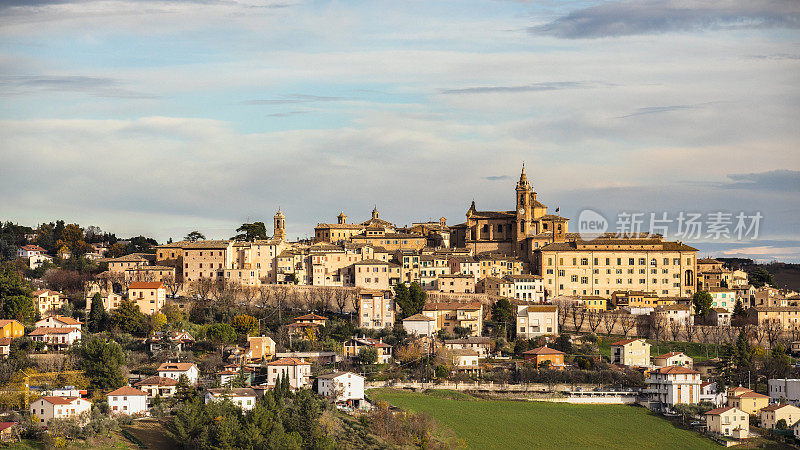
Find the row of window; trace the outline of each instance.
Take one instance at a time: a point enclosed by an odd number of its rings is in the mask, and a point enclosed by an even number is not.
[[[580,265],[589,265],[589,258],[580,258]],[[636,265],[637,259],[635,258],[627,258],[628,265]],[[646,258],[638,258],[638,265],[646,265],[647,262]],[[650,258],[650,265],[655,266],[659,264],[656,258]],[[680,258],[672,258],[672,265],[680,265]],[[616,260],[616,265],[623,265],[624,258],[617,257]],[[600,258],[593,258],[593,265],[600,265]],[[663,265],[670,265],[670,258],[663,258]],[[578,257],[572,257],[572,265],[578,265]],[[605,265],[611,265],[612,258],[605,258]],[[553,265],[553,258],[548,258],[547,265]],[[559,265],[564,265],[564,258],[559,258]],[[687,265],[691,265],[691,258],[687,258],[686,263]]]

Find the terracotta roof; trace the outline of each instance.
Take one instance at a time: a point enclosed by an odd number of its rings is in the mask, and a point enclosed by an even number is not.
[[[160,282],[133,282],[129,285],[129,289],[155,289],[162,288],[163,284]]]
[[[641,339],[625,339],[623,340],[617,341],[610,344],[610,345],[615,346],[623,346],[636,341],[638,341]]]
[[[737,408],[730,406],[727,407],[717,408],[709,411],[704,414],[706,415],[719,415],[721,414]]]
[[[366,259],[354,263],[354,265],[382,265],[389,264],[385,261],[374,259]]]
[[[532,354],[537,355],[545,355],[549,354],[556,355],[564,355],[564,353],[560,351],[550,348],[546,346],[541,347],[523,352],[523,355],[528,355]]]
[[[159,366],[158,371],[178,371],[182,372],[186,371],[195,366],[193,363],[163,363]]]
[[[700,374],[696,371],[682,366],[673,365],[673,366],[659,368],[654,371],[663,374]]]
[[[134,384],[136,386],[173,386],[178,384],[178,380],[170,378],[157,376],[153,376],[145,379]]]
[[[33,296],[50,295],[61,295],[60,292],[45,289],[43,290],[37,290],[32,293]]]
[[[0,431],[2,431],[7,429],[18,424],[17,422],[0,422]]]
[[[71,317],[56,315],[52,315],[54,316],[49,316],[44,318],[36,323],[41,322],[48,319],[49,318],[51,318],[62,323],[70,325],[82,325],[83,323],[78,320]]]
[[[32,336],[40,336],[52,334],[68,334],[75,331],[80,332],[77,328],[71,327],[39,327],[27,335]]]
[[[0,320],[0,328],[4,327],[9,324],[14,323],[14,322],[19,323],[18,321],[11,319],[2,319],[4,320]],[[21,323],[20,324],[21,326]]]
[[[402,320],[405,321],[419,321],[417,322],[426,321],[435,321],[435,319],[424,315],[420,313],[406,318]]]
[[[769,396],[750,391],[752,392],[746,392],[740,395],[735,396],[741,398],[769,398]]]
[[[482,304],[478,302],[463,303],[455,302],[449,302],[445,303],[426,303],[424,307],[423,306],[423,311],[449,310],[453,309],[472,310],[477,310],[482,308]]]
[[[66,405],[70,404],[76,400],[78,400],[78,397],[71,397],[49,396],[41,397],[41,399],[45,401],[54,405]]]
[[[108,396],[146,396],[147,393],[138,389],[128,386],[124,386],[105,394]]]
[[[525,308],[526,311],[533,312],[556,312],[557,310],[557,306],[553,305],[530,305]]]
[[[208,391],[211,395],[216,397],[221,396],[248,397],[256,397],[256,391],[251,388],[235,388],[231,389],[225,388],[216,388],[214,389],[208,389]]]
[[[454,349],[451,351],[454,356],[478,356],[480,355],[477,351],[470,349]]]
[[[790,406],[794,406],[784,403],[782,404],[774,404],[760,409],[760,411],[775,411],[782,408]]]
[[[327,320],[327,318],[322,316],[321,316],[311,313],[312,314],[308,314],[296,317],[292,320]]]
[[[304,360],[291,357],[286,357],[288,358],[283,358],[266,364],[269,366],[291,366],[306,365],[310,365],[310,363],[304,361]]]
[[[669,353],[658,356],[654,359],[664,359],[671,358],[671,357],[683,354],[683,352],[669,352]]]

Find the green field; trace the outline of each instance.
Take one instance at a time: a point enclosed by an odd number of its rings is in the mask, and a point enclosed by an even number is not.
[[[452,429],[459,438],[464,440],[469,448],[479,449],[490,448],[516,449],[521,448],[615,448],[635,449],[656,448],[688,448],[697,449],[722,447],[693,432],[676,428],[666,420],[651,414],[644,408],[631,406],[603,405],[577,405],[537,402],[483,400],[467,401],[454,400],[442,395],[435,396],[398,390],[381,389],[367,391],[372,400],[382,400],[401,408],[417,412],[423,411],[431,415],[437,423]]]

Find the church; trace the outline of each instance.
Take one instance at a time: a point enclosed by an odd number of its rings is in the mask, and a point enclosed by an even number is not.
[[[511,211],[478,211],[474,200],[466,214],[467,222],[451,227],[451,242],[453,246],[471,249],[476,254],[491,252],[515,257],[527,262],[533,262],[533,253],[545,245],[556,242],[577,239],[575,233],[568,233],[568,218],[547,213],[547,207],[537,199],[537,194],[529,182],[523,165],[522,171],[516,187],[516,209]]]

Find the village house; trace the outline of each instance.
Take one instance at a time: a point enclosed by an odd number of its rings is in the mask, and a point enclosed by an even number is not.
[[[762,428],[769,429],[775,429],[777,424],[781,420],[785,420],[787,427],[792,428],[800,419],[800,408],[793,405],[787,404],[773,404],[760,409],[759,414],[760,424]]]
[[[456,372],[474,375],[479,375],[481,371],[479,364],[480,355],[477,351],[469,349],[454,349],[452,351],[453,365]]]
[[[319,332],[319,328],[325,326],[327,319],[328,318],[311,313],[305,315],[299,316],[293,319],[293,323],[287,324],[286,327],[288,334],[293,338],[304,340],[312,338],[316,338]]]
[[[616,365],[646,367],[650,365],[650,351],[651,345],[643,339],[625,339],[611,343],[611,363]]]
[[[134,384],[135,387],[138,388],[147,393],[148,397],[148,401],[152,403],[152,401],[155,397],[168,398],[173,397],[177,389],[178,380],[177,379],[158,376],[153,376],[145,379]]]
[[[545,300],[545,291],[542,276],[531,274],[509,274],[503,278],[513,284],[513,294],[515,299],[520,302],[543,303]]]
[[[657,367],[680,366],[686,367],[691,369],[693,365],[693,359],[681,352],[671,352],[666,354],[661,355],[654,358],[654,365]]]
[[[24,334],[24,326],[19,321],[11,319],[12,320],[0,320],[0,337],[5,338],[11,338],[22,337]]]
[[[213,389],[208,389],[205,394],[204,399],[205,403],[218,402],[228,400],[245,411],[249,411],[255,407],[256,401],[258,396],[255,390],[251,388],[217,388]]]
[[[9,356],[11,351],[11,346],[13,339],[14,338],[3,337],[5,338],[0,338],[0,357],[5,358]]]
[[[736,302],[736,297],[735,293],[732,289],[720,287],[710,287],[707,292],[712,296],[712,308],[721,308],[733,313]]]
[[[185,375],[188,379],[189,383],[193,385],[198,383],[199,375],[199,371],[197,367],[194,363],[163,363],[158,368],[159,377],[169,378],[179,380],[181,375]]]
[[[517,312],[516,316],[517,336],[524,339],[528,339],[544,335],[556,335],[559,333],[558,324],[558,308],[554,305],[540,305],[520,304],[516,306]]]
[[[19,439],[19,433],[17,428],[18,422],[0,422],[0,442],[6,443],[17,442]]]
[[[248,358],[252,361],[264,361],[269,359],[275,355],[276,351],[276,343],[270,336],[248,336]]]
[[[741,438],[747,438],[749,434],[749,419],[747,413],[733,406],[728,406],[711,410],[704,414],[707,430],[714,434],[728,437]]]
[[[111,414],[125,414],[135,416],[147,414],[148,394],[138,389],[127,386],[123,386],[106,394],[109,408]]]
[[[67,299],[62,297],[60,292],[49,290],[37,290],[32,293],[40,314],[43,316],[49,312],[60,310],[63,306],[67,304]]]
[[[731,322],[732,312],[724,308],[713,308],[710,310],[709,317],[712,325],[719,326],[730,326]]]
[[[403,327],[408,334],[414,336],[434,336],[438,331],[436,319],[433,318],[420,313],[406,318],[402,320]]]
[[[378,355],[377,364],[385,364],[391,362],[392,346],[382,342],[382,339],[377,339],[361,337],[354,337],[344,342],[343,347],[346,358],[353,359],[357,359],[362,349],[369,347],[375,348]]]
[[[661,367],[650,372],[646,382],[647,388],[642,392],[648,395],[650,409],[663,412],[669,410],[678,404],[699,404],[701,378],[699,373],[687,367],[676,366]]]
[[[275,386],[279,377],[284,377],[288,376],[289,380],[289,384],[292,389],[301,389],[309,386],[309,379],[311,372],[311,364],[301,359],[293,358],[284,358],[271,362],[266,365],[267,373],[267,386]]]
[[[700,384],[700,402],[708,402],[712,404],[716,407],[720,407],[726,404],[727,400],[727,393],[723,390],[718,390],[716,382],[707,381]]]
[[[32,245],[24,245],[18,248],[17,253],[17,258],[31,258],[42,255],[46,255],[46,250],[38,245],[30,244]]]
[[[437,330],[444,330],[449,334],[454,335],[456,326],[468,330],[468,335],[480,336],[483,328],[483,306],[480,302],[460,303],[450,302],[452,303],[427,303],[422,310],[422,314],[436,320],[436,326]]]
[[[48,424],[51,419],[58,418],[71,418],[80,416],[81,414],[90,410],[92,404],[90,401],[77,397],[44,396],[31,403],[30,408],[31,414],[35,416],[41,424]]]
[[[104,309],[109,312],[118,308],[122,301],[123,297],[119,294],[110,291],[102,292],[98,289],[88,291],[86,298],[86,310],[90,312],[95,293],[99,293]]]
[[[27,335],[35,342],[42,342],[46,344],[48,348],[52,348],[58,350],[62,350],[68,348],[76,341],[81,339],[82,334],[80,329],[72,327],[39,327]]]
[[[535,367],[541,367],[543,363],[549,368],[561,370],[565,368],[564,357],[565,353],[545,346],[523,352],[523,357],[526,363],[533,363]]]
[[[675,305],[660,306],[656,307],[651,313],[651,317],[656,320],[660,320],[663,326],[669,326],[673,323],[678,323],[682,325],[694,325],[694,316],[692,312],[692,308],[688,305],[683,305],[673,304]]]
[[[491,337],[483,337],[471,336],[461,339],[449,339],[445,341],[445,347],[452,350],[459,349],[468,349],[476,351],[479,355],[480,358],[484,358],[488,357],[492,349]]]
[[[335,403],[343,403],[355,408],[360,408],[364,406],[364,386],[365,380],[363,376],[350,372],[335,372],[330,374],[320,375],[317,379],[317,393],[322,396],[328,398],[334,398]]]
[[[727,406],[735,407],[751,415],[756,415],[759,410],[767,406],[769,402],[769,396],[757,393],[747,388],[738,387],[729,390],[727,396]]]
[[[359,316],[359,328],[375,329],[390,328],[394,326],[395,318],[395,308],[394,301],[391,297],[391,291],[368,289],[362,289],[359,293],[359,300],[358,304]]]
[[[171,351],[175,353],[179,353],[186,350],[196,342],[189,332],[181,331],[174,331],[168,333],[158,332],[153,334],[147,341],[151,353],[155,354],[162,351]]]
[[[140,311],[145,314],[153,314],[161,310],[166,300],[166,289],[161,282],[131,282],[128,288],[128,297],[136,303]]]
[[[771,403],[783,403],[785,402],[800,407],[800,379],[790,379],[783,378],[779,379],[768,379],[768,390]]]
[[[51,315],[40,320],[34,323],[36,327],[53,328],[65,328],[69,327],[79,329],[77,330],[82,330],[83,323],[71,317],[62,316],[58,315]]]

